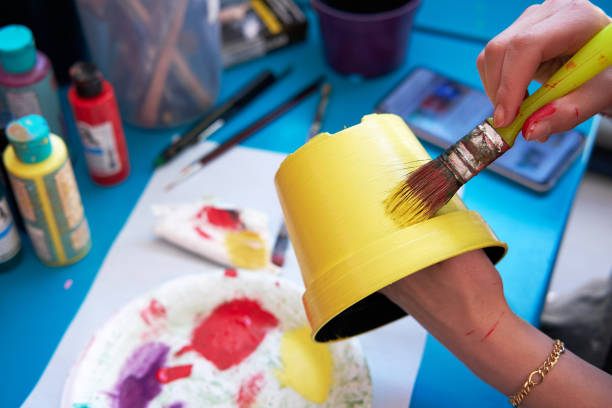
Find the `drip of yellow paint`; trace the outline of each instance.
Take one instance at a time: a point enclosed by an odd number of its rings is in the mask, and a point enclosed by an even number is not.
[[[231,231],[226,235],[225,244],[230,256],[230,260],[233,266],[248,269],[258,269],[266,266],[268,259],[268,253],[266,244],[262,237],[255,232],[246,230],[240,231]]]
[[[306,326],[294,330],[285,332],[281,340],[281,358],[283,365],[282,369],[274,372],[281,384],[292,388],[309,401],[322,404],[327,398],[331,386],[333,365],[332,356],[326,344],[313,342],[310,337],[310,328]]]

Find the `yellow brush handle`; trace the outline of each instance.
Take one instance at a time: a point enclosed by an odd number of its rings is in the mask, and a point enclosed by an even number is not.
[[[526,119],[543,106],[567,94],[576,89],[612,64],[612,22],[592,38],[562,67],[540,88],[534,93],[524,100],[520,106],[519,114],[508,127],[496,129],[508,145],[512,146]]]

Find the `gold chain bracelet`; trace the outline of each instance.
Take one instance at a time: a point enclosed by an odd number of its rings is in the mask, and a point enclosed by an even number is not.
[[[535,386],[541,384],[544,378],[557,363],[561,355],[566,350],[563,342],[557,339],[554,344],[553,350],[544,363],[539,368],[532,372],[530,374],[519,392],[508,397],[513,407],[518,407],[532,390]]]

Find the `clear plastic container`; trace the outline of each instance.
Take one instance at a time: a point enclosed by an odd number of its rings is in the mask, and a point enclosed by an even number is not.
[[[218,22],[219,0],[109,0],[105,1],[77,0],[78,10],[93,61],[115,88],[117,99],[123,118],[133,124],[148,128],[156,128],[180,125],[200,117],[215,101],[219,93],[221,72],[220,32]]]

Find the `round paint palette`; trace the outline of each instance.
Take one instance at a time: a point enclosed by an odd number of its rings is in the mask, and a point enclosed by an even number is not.
[[[300,288],[289,281],[272,276],[233,270],[220,270],[214,273],[190,275],[168,282],[157,289],[131,302],[114,315],[94,336],[72,369],[65,386],[61,407],[66,408],[111,408],[268,407],[370,407],[372,403],[370,376],[360,346],[355,340],[326,344],[313,343],[309,338],[310,330],[302,306]]]

